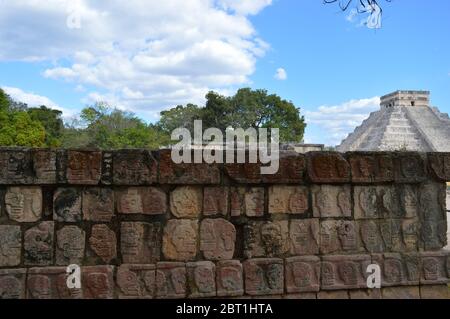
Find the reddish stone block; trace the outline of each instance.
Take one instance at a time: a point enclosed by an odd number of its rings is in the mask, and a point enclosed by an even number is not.
[[[328,290],[351,289],[363,288],[367,288],[367,266],[372,263],[370,255],[330,255],[322,257],[321,272],[321,290]]]
[[[303,220],[291,220],[289,229],[290,247],[290,253],[293,255],[314,255],[319,253],[319,219],[305,219]]]
[[[25,282],[26,278],[26,269],[0,269],[0,299],[25,299],[26,286]]]
[[[84,220],[100,222],[110,222],[114,215],[114,193],[112,189],[106,188],[88,188],[84,190],[82,198],[82,206],[83,218]]]
[[[161,223],[129,222],[121,222],[121,253],[124,264],[125,263],[147,264],[156,262],[160,260],[161,246]]]
[[[245,292],[250,295],[268,295],[283,294],[284,284],[284,273],[283,260],[276,258],[262,258],[258,259],[249,259],[243,262],[245,285]]]
[[[317,299],[327,299],[338,300],[349,299],[349,294],[347,290],[341,290],[339,291],[321,291],[317,293]]]
[[[315,293],[308,292],[306,293],[301,293],[287,294],[283,295],[283,299],[296,299],[298,300],[303,299],[307,300],[308,299],[317,299],[317,294]]]
[[[395,153],[394,158],[395,177],[395,181],[399,183],[419,183],[425,181],[427,177],[427,175],[424,156],[423,158],[421,154],[412,152],[403,152],[399,153]]]
[[[264,212],[264,187],[232,187],[231,190],[231,216],[238,216],[245,215],[248,217],[258,217],[263,216]]]
[[[180,186],[170,193],[170,208],[173,215],[178,218],[191,218],[196,219],[200,214],[202,210],[203,195],[201,187],[191,186]]]
[[[354,221],[336,220],[323,220],[320,224],[320,252],[323,254],[328,254],[340,252],[344,253],[362,251],[362,246],[360,241],[359,234],[356,223]]]
[[[390,182],[394,181],[394,165],[392,155],[388,153],[374,152],[365,153],[363,152],[347,153],[347,158],[350,164],[352,176],[352,183],[367,183]]]
[[[201,261],[197,262],[190,262],[186,264],[187,273],[189,289],[189,298],[197,298],[212,297],[216,296],[215,268],[215,264],[209,261]]]
[[[216,274],[217,296],[221,297],[242,296],[244,292],[243,287],[243,270],[241,262],[238,260],[229,260],[225,261],[219,261],[216,266]]]
[[[256,163],[231,163],[224,164],[225,172],[229,178],[238,183],[250,184],[263,183],[274,183],[272,184],[284,183],[288,184],[290,183],[295,184],[304,182],[305,166],[305,159],[304,155],[293,152],[287,152],[281,151],[279,154],[279,166],[278,171],[274,174],[261,174],[261,168],[270,164],[263,164],[259,161]],[[248,158],[248,153],[245,157]]]
[[[42,216],[42,191],[40,187],[31,186],[27,187],[8,187],[5,197],[5,202],[6,212],[8,213],[9,219],[19,222],[35,222],[39,220]]]
[[[358,227],[362,244],[366,251],[371,253],[382,252],[384,251],[383,242],[379,223],[375,220],[366,220],[358,222]]]
[[[39,184],[53,184],[57,183],[57,152],[53,150],[49,149],[32,149],[31,152],[33,166],[33,170],[35,174],[34,183]]]
[[[220,184],[220,170],[218,164],[198,163],[187,163],[183,163],[177,164],[173,162],[171,154],[172,150],[159,150],[159,160],[160,184]]]
[[[203,219],[200,226],[200,249],[202,252],[205,259],[213,260],[233,259],[236,237],[236,231],[234,225],[224,219],[220,218],[218,219]]]
[[[428,153],[428,163],[429,169],[433,176],[439,181],[446,182],[450,181],[450,153]]]
[[[213,186],[204,186],[203,203],[203,214],[206,216],[220,215],[225,216],[228,214],[229,190],[229,187]]]
[[[101,175],[102,159],[102,153],[99,151],[83,151],[67,150],[67,163],[66,174],[67,182],[71,184],[79,184],[94,185],[99,183]]]
[[[81,222],[82,218],[81,206],[82,202],[81,190],[77,188],[58,188],[54,194],[53,203],[53,220],[61,222]]]
[[[0,267],[11,267],[18,266],[21,261],[21,253],[22,243],[21,230],[20,226],[0,225]]]
[[[269,214],[304,214],[308,211],[309,205],[309,198],[308,188],[299,186],[271,186],[268,191],[269,203]]]
[[[384,299],[420,299],[420,295],[419,288],[418,286],[405,286],[401,287],[392,287],[382,288],[382,292],[381,290],[383,300]]]
[[[117,270],[116,281],[118,296],[121,299],[153,299],[156,295],[156,265],[138,265],[122,264]]]
[[[355,219],[383,219],[396,217],[397,213],[400,209],[395,188],[391,186],[354,186],[354,215]]]
[[[113,183],[116,185],[145,185],[157,183],[157,163],[150,151],[144,150],[121,150],[113,153]]]
[[[176,262],[157,262],[156,279],[156,288],[157,298],[185,298],[187,293],[186,288],[186,268],[184,263]]]
[[[162,250],[165,257],[170,260],[181,261],[195,260],[197,254],[198,236],[198,221],[183,219],[173,219],[168,221],[164,229]]]
[[[401,252],[404,250],[402,236],[402,220],[394,220],[386,219],[384,220],[380,220],[379,223],[380,227],[381,235],[383,242],[384,250],[390,252]]]
[[[289,238],[288,221],[253,221],[255,222],[250,222],[244,225],[244,255],[247,258],[262,257],[281,257],[288,253],[289,249]]]
[[[442,250],[443,251],[429,252],[424,252],[420,254],[421,264],[421,272],[420,285],[426,285],[445,284],[449,283],[450,273],[448,273],[449,267],[449,260],[450,252]]]
[[[384,287],[396,286],[411,285],[419,285],[420,273],[420,261],[417,254],[384,253],[386,254],[377,254],[372,256],[372,262],[379,265],[381,269],[381,286]]]
[[[132,187],[118,191],[117,192],[117,212],[123,214],[137,214],[154,215],[167,214],[167,197],[165,192],[158,188],[154,187]]]
[[[33,182],[32,165],[31,155],[30,151],[26,149],[8,148],[2,148],[0,155],[0,184],[7,185],[25,184],[29,184]]]
[[[285,281],[286,289],[288,293],[310,292],[316,292],[320,290],[320,258],[316,256],[303,256],[301,257],[290,257],[285,260]]]
[[[314,185],[312,188],[313,197],[312,195],[313,203],[313,216],[325,218],[330,217],[352,217],[351,202],[351,190],[350,186],[342,186],[318,185]]]
[[[345,183],[350,182],[350,167],[348,163],[341,153],[333,152],[310,152],[306,154],[307,162],[307,168],[309,179],[314,183]]]
[[[27,283],[27,299],[78,299],[83,298],[83,289],[69,289],[67,286],[67,278],[66,267],[48,267],[44,268],[32,268],[28,270]]]
[[[92,227],[91,231],[91,235],[89,239],[90,248],[93,253],[97,256],[105,263],[109,263],[117,257],[117,252],[116,245],[117,247],[116,239],[116,235],[107,225],[101,224],[97,224]]]
[[[76,226],[66,226],[61,229],[57,231],[56,259],[56,265],[65,265],[76,264],[81,265],[84,256],[85,246],[85,232],[80,228]]]
[[[113,277],[114,271],[114,266],[89,266],[87,267],[82,267],[82,280],[83,298],[88,299],[114,299],[114,281]]]
[[[450,299],[450,290],[448,286],[446,285],[425,285],[420,286],[420,295],[421,299]]]
[[[29,229],[25,232],[24,239],[24,261],[25,265],[31,265],[42,266],[51,265],[53,262],[54,229],[54,222],[45,221],[47,222],[42,222],[36,226]]]
[[[349,290],[349,293],[350,299],[366,300],[373,299],[380,299],[382,298],[381,293],[381,289],[358,289],[354,290]]]

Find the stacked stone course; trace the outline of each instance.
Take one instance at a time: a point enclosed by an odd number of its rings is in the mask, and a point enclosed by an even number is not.
[[[278,174],[260,175],[261,164],[174,164],[169,151],[127,150],[112,151],[0,148],[0,298],[283,298],[291,299],[368,298],[448,298],[448,283],[450,275],[450,252],[442,249],[447,243],[447,227],[445,203],[446,190],[445,181],[450,181],[450,153],[353,153],[312,152],[305,155],[282,152]],[[81,265],[82,289],[68,289],[66,267],[70,264]],[[382,289],[367,289],[367,265],[381,265]]]

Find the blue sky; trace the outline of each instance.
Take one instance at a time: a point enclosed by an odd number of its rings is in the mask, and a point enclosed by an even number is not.
[[[147,0],[117,1],[88,1],[48,0],[37,3],[30,0],[0,1],[0,85],[13,96],[31,104],[44,103],[63,109],[66,117],[74,115],[85,105],[101,99],[133,112],[149,121],[155,121],[161,109],[190,102],[202,103],[204,95],[210,88],[229,95],[239,87],[264,88],[294,102],[302,111],[308,121],[305,142],[335,145],[371,112],[378,109],[378,97],[397,89],[426,89],[431,91],[433,105],[450,114],[450,40],[450,2],[446,0],[394,0],[390,3],[380,0],[384,10],[381,29],[370,29],[361,24],[362,16],[352,16],[351,11],[342,13],[336,5],[323,5],[322,0],[194,0],[190,1],[170,0],[164,2]]]

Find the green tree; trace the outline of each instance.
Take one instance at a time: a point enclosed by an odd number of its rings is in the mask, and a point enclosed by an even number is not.
[[[178,127],[186,127],[192,131],[193,121],[200,118],[203,122],[203,128],[214,127],[218,128],[223,131],[230,126],[234,128],[279,128],[280,132],[280,141],[285,142],[301,142],[303,139],[304,131],[306,126],[304,117],[300,115],[300,109],[296,107],[292,102],[284,100],[274,94],[268,94],[266,90],[252,90],[249,88],[242,88],[233,96],[224,96],[214,92],[209,92],[206,96],[206,104],[203,109],[189,103],[186,107],[178,106],[167,111],[161,112],[161,118],[158,124],[169,134],[174,129]]]
[[[0,88],[0,111],[5,111],[9,109],[10,103],[10,97],[5,93],[3,89]]]
[[[45,129],[40,122],[31,119],[27,112],[21,111],[13,111],[9,112],[4,110],[0,112],[0,145],[5,146],[16,146],[39,147],[45,146]]]
[[[45,129],[46,133],[46,139],[45,144],[50,147],[57,147],[61,146],[62,141],[61,140],[64,127],[63,119],[61,119],[62,113],[61,111],[48,108],[43,105],[38,108],[28,108],[27,112],[32,120],[38,121],[42,124]]]

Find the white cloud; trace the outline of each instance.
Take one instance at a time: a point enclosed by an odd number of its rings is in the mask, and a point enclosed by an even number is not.
[[[338,105],[326,106],[320,106],[314,111],[306,111],[305,113],[306,123],[315,125],[321,130],[322,134],[328,136],[328,145],[335,145],[340,144],[341,141],[367,118],[370,113],[379,109],[380,97],[373,97],[371,98],[351,100]]]
[[[75,87],[94,87],[95,92],[86,91],[86,99],[92,98],[99,90],[126,108],[135,111],[153,113],[169,106],[189,102],[201,103],[208,90],[229,90],[249,83],[249,76],[254,72],[256,60],[266,52],[268,44],[259,38],[248,17],[271,4],[271,0],[251,0],[245,1],[223,0],[166,0],[162,1],[132,0],[127,1],[115,0],[106,1],[74,0],[18,0],[14,1],[2,1],[0,5],[0,61],[17,60],[28,61],[43,60],[52,62],[54,66],[43,71],[43,77],[73,82]],[[67,18],[75,12],[80,17],[80,29],[67,28]]]
[[[65,108],[61,107],[56,103],[47,97],[29,92],[26,92],[19,88],[14,87],[2,86],[2,88],[13,100],[25,103],[30,107],[39,107],[42,105],[48,106],[47,107],[59,110],[63,112],[65,116],[69,116],[73,115],[73,112]]]
[[[276,71],[275,76],[274,74],[275,79],[280,80],[286,80],[287,78],[287,72],[282,68],[278,68]]]

